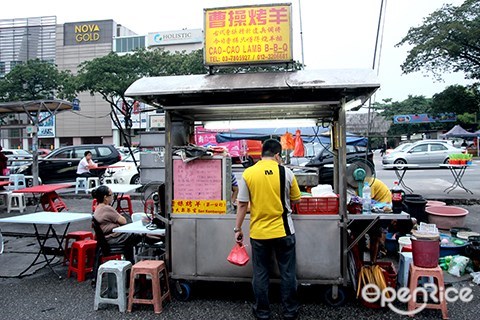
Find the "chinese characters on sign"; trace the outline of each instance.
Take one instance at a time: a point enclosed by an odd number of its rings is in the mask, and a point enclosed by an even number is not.
[[[208,9],[204,10],[205,18],[205,65],[221,65],[274,62],[285,62],[292,61],[291,30],[291,7],[289,3],[284,5],[268,5],[244,7],[239,7]]]
[[[172,207],[173,213],[180,214],[226,214],[226,200],[172,200]]]

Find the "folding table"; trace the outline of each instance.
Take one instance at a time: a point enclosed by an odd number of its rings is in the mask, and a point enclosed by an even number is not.
[[[458,187],[463,189],[467,192],[471,194],[473,194],[474,193],[463,185],[462,180],[464,173],[468,166],[467,165],[445,164],[438,165],[442,168],[448,168],[452,174],[454,180],[451,186],[448,187],[443,191],[448,193],[447,194],[453,190]]]
[[[39,194],[39,200],[43,195],[47,196],[51,198],[57,198],[61,200],[60,196],[55,192],[58,190],[68,188],[72,186],[72,184],[70,183],[60,183],[58,184],[46,184],[29,187],[13,191],[15,193],[31,193],[33,196],[34,200],[37,204],[35,211],[39,208],[40,201],[37,201],[36,197],[35,195]]]
[[[36,256],[32,263],[18,275],[21,277],[32,267],[41,263],[45,263],[60,279],[62,277],[52,268],[52,262],[55,257],[55,255],[51,258],[46,257],[49,254],[64,254],[63,243],[66,234],[69,227],[70,223],[80,221],[91,219],[91,214],[85,213],[59,212],[47,212],[43,211],[0,219],[0,223],[8,223],[31,224],[33,225],[36,239],[40,247]],[[55,230],[54,225],[67,225],[60,238]],[[51,239],[55,239],[58,246],[52,248],[45,245],[48,239]],[[37,225],[48,225],[48,228],[45,234],[40,234]],[[38,261],[42,255],[44,261]]]

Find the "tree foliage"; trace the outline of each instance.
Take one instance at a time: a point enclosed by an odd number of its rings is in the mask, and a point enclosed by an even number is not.
[[[70,100],[74,98],[75,91],[73,77],[69,71],[59,71],[54,64],[36,59],[16,65],[0,82],[0,101],[8,102],[13,101],[25,101],[57,98]]]
[[[466,0],[461,6],[455,6],[448,4],[437,10],[424,19],[423,24],[418,27],[410,28],[407,34],[396,46],[407,44],[413,46],[401,67],[404,73],[409,73],[419,71],[423,69],[433,73],[437,78],[441,78],[442,72],[454,72],[461,71],[465,73],[467,78],[476,79],[480,79],[480,2],[477,0]]]
[[[479,111],[479,107],[480,103],[479,97],[475,94],[476,88],[469,86],[453,85],[448,87],[443,91],[432,96],[432,112],[439,113],[454,112],[458,115],[465,113],[475,113]]]

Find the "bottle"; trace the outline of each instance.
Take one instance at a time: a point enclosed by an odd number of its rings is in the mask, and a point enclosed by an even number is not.
[[[371,190],[369,186],[368,182],[365,182],[363,189],[362,198],[362,204],[363,202],[362,209],[362,214],[371,214]]]
[[[392,198],[392,209],[393,213],[401,213],[403,209],[403,204],[404,192],[400,187],[398,183],[398,181],[394,181],[394,186],[391,190]]]

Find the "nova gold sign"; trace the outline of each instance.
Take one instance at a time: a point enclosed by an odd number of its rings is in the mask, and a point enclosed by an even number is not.
[[[77,43],[98,41],[100,38],[100,27],[96,24],[84,24],[80,25],[75,25],[74,28],[75,35],[75,39]]]

